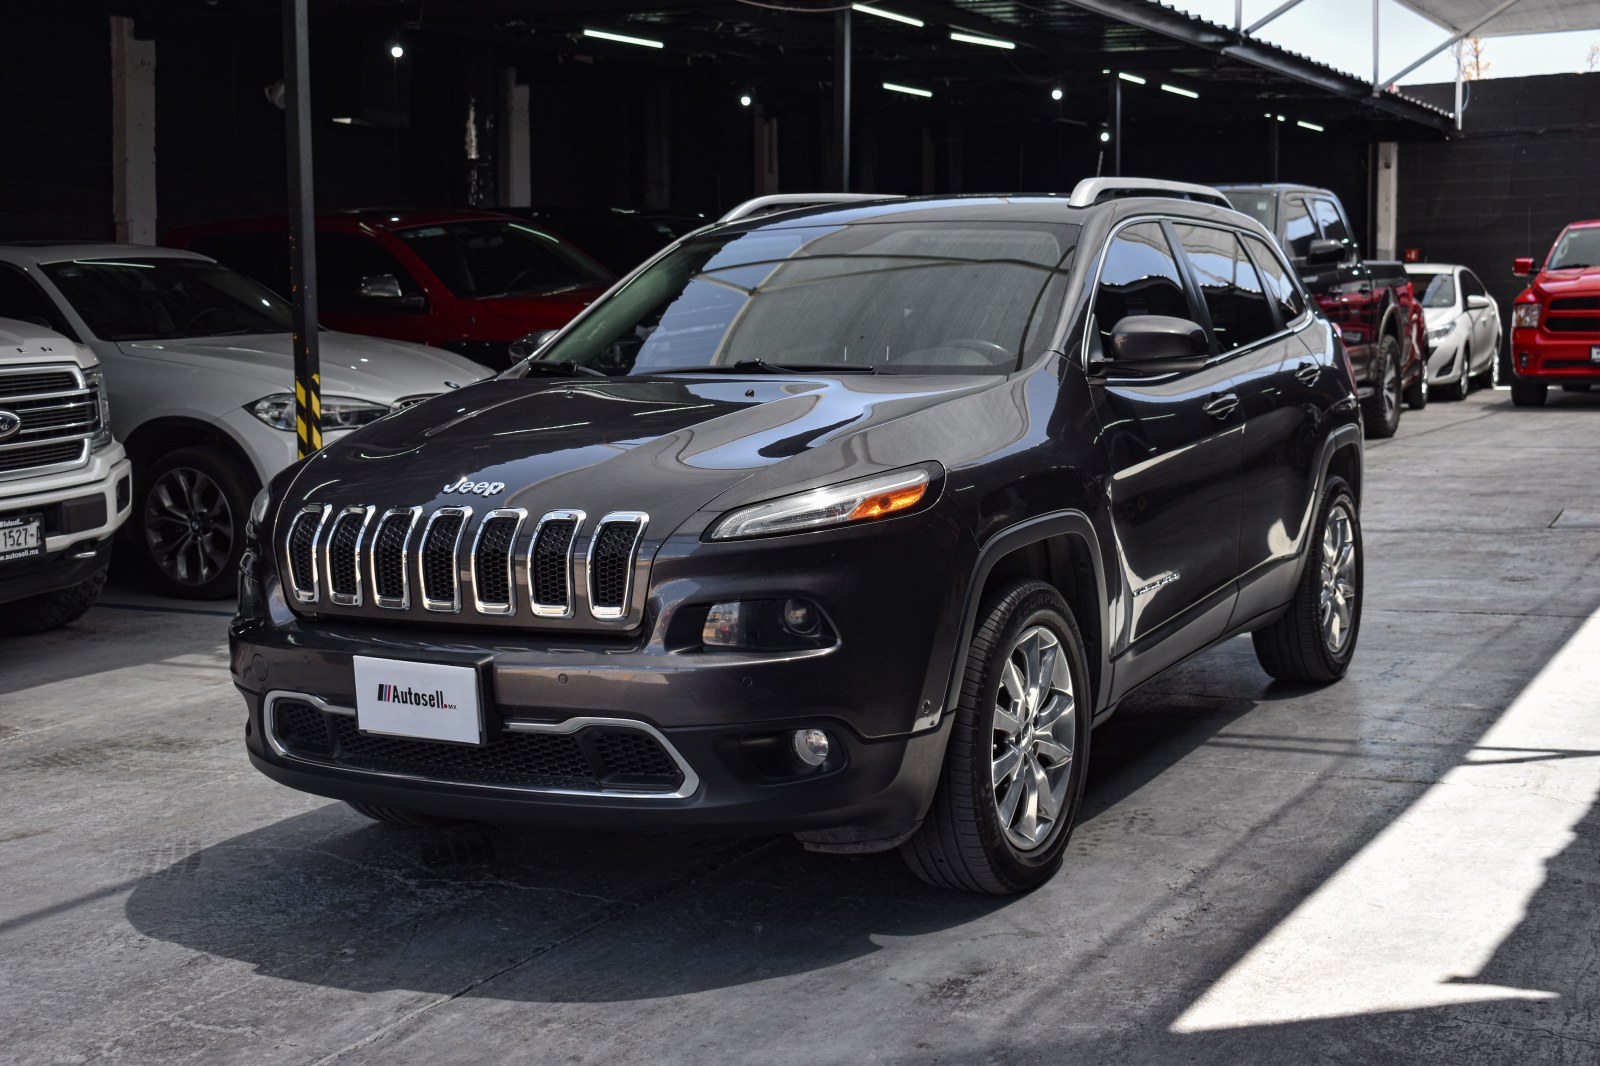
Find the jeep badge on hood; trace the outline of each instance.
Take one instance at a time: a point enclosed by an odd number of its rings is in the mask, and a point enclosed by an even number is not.
[[[453,483],[446,485],[442,491],[446,494],[456,493],[467,494],[474,494],[484,497],[496,495],[504,491],[506,483],[500,482],[473,482],[463,478]]]

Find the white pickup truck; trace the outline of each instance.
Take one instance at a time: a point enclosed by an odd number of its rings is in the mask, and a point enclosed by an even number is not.
[[[131,501],[131,470],[122,445],[113,440],[98,360],[91,350],[30,322],[0,319],[0,633],[38,632],[68,624],[85,614],[103,587],[114,532],[128,519]]]

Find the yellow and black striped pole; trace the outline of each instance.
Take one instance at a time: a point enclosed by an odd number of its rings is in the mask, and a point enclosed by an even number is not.
[[[321,448],[320,369],[317,327],[316,247],[310,114],[309,37],[307,0],[283,0],[284,30],[286,136],[288,180],[288,242],[291,292],[293,307],[293,333],[295,418],[300,459]]]

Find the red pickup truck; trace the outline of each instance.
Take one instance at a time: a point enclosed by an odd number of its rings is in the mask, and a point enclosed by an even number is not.
[[[1527,288],[1514,301],[1512,311],[1512,400],[1518,407],[1543,405],[1551,383],[1570,391],[1585,391],[1600,380],[1600,220],[1572,222],[1561,232],[1544,263]],[[1515,260],[1514,273],[1522,277],[1534,273],[1536,260],[1526,257]]]
[[[1402,398],[1411,409],[1421,409],[1428,400],[1426,320],[1408,276],[1400,262],[1363,260],[1340,200],[1330,190],[1291,184],[1234,184],[1216,186],[1237,210],[1257,219],[1274,234],[1328,319],[1338,326],[1356,376],[1367,437],[1391,437],[1399,426]]]

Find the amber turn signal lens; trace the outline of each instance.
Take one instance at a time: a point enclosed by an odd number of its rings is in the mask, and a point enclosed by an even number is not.
[[[913,507],[922,498],[928,486],[924,483],[886,494],[872,496],[863,500],[857,505],[849,516],[849,520],[877,518]]]

